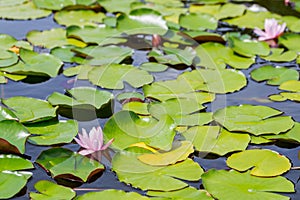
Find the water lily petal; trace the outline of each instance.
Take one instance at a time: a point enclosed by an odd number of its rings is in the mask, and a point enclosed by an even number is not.
[[[109,141],[103,146],[102,146],[101,150],[105,150],[106,149],[111,145],[114,140],[114,138]]]

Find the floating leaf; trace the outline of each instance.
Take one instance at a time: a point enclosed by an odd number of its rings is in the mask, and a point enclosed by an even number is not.
[[[291,69],[283,67],[275,67],[268,65],[267,65],[256,69],[251,72],[251,78],[258,82],[267,80],[267,84],[272,85],[279,85],[284,82],[290,80],[297,80],[299,79],[299,75],[298,71]]]
[[[288,29],[292,31],[293,32],[300,32],[300,27],[299,18],[294,16],[283,16],[282,19],[285,23],[286,22]]]
[[[294,127],[287,132],[282,134],[276,135],[268,135],[262,136],[266,139],[271,140],[279,140],[277,139],[282,140],[291,141],[295,141],[299,143],[300,143],[300,133],[299,135],[300,129],[300,124],[299,122],[295,122],[295,123]]]
[[[245,150],[250,142],[250,136],[246,134],[236,133],[229,132],[224,129],[222,129],[218,126],[197,126],[189,129],[182,134],[187,140],[192,142],[196,149],[201,152],[205,152],[214,153],[220,155],[224,155],[230,152],[234,151]]]
[[[26,36],[28,41],[32,43],[33,45],[38,46],[47,47],[45,48],[51,49],[55,47],[57,47],[67,45],[71,45],[71,44],[82,47],[86,46],[86,44],[77,40],[77,41],[74,39],[67,39],[66,34],[66,30],[65,30],[61,28],[54,28],[56,29],[46,30],[41,32],[39,31],[33,30],[35,31],[30,31]]]
[[[153,76],[148,73],[148,72],[138,69],[131,65],[111,64],[109,65],[103,66],[95,68],[94,68],[89,72],[88,77],[91,82],[95,85],[99,86],[103,88],[112,89],[123,89],[124,87],[124,81],[126,82],[135,88],[138,88],[153,81]]]
[[[130,184],[134,187],[137,187],[143,190],[149,190],[170,191],[177,190],[183,188],[187,186],[187,184],[177,179],[193,181],[199,180],[201,175],[203,171],[199,165],[190,159],[186,159],[186,160],[173,165],[165,166],[153,166],[145,164],[139,161],[136,154],[120,152],[114,156],[112,163],[113,169],[117,174],[120,181],[125,183]]]
[[[34,3],[37,7],[45,9],[54,10],[60,10],[65,7],[69,6],[78,5],[83,5],[87,6],[90,5],[96,1],[97,0],[54,0],[50,1],[40,0],[33,0]]]
[[[279,87],[279,89],[289,91],[287,92],[282,92],[278,95],[273,95],[269,96],[270,99],[274,101],[284,101],[288,99],[292,101],[300,101],[300,81],[296,80],[288,80],[290,81],[283,82]]]
[[[128,13],[131,9],[130,5],[137,0],[121,0],[123,1],[115,0],[98,0],[99,4],[104,7],[106,11],[113,13],[118,12]]]
[[[189,14],[181,15],[179,19],[179,24],[183,27],[189,30],[202,30],[209,29],[214,30],[217,28],[218,22],[214,17],[208,14],[202,13],[191,13]]]
[[[16,121],[12,120],[2,120],[4,121],[0,121],[0,138],[5,140],[6,141],[11,145],[12,145],[16,148],[17,148],[18,153],[24,154],[25,152],[25,144],[28,137],[30,135],[26,128],[21,124]]]
[[[7,120],[18,120],[16,115],[10,110],[4,107],[0,106],[0,121]]]
[[[34,144],[37,145],[49,145],[65,143],[70,143],[77,134],[78,132],[78,125],[77,121],[71,120],[67,120],[69,121],[59,121],[51,122],[53,121],[36,123],[26,126],[27,130],[33,135],[29,137],[29,142]]]
[[[20,96],[16,96],[4,100],[3,98],[2,103],[12,109],[13,113],[17,116],[21,123],[22,122],[33,122],[46,120],[51,118],[56,117],[56,109],[58,108],[53,108],[48,102],[38,99],[27,97]]]
[[[12,19],[19,20],[33,19],[45,17],[49,16],[52,12],[47,10],[39,9],[30,1],[25,2],[25,3],[13,6],[1,6],[0,9],[0,18]]]
[[[49,181],[45,180],[41,180],[34,185],[35,189],[40,193],[29,192],[31,193],[29,195],[32,200],[51,200],[60,199],[69,200],[73,199],[76,195],[76,193],[70,188],[55,184],[54,182]]]
[[[79,39],[85,42],[86,43],[95,43],[99,45],[116,44],[126,42],[127,40],[121,36],[121,32],[115,29],[107,27],[97,27],[87,26],[81,27],[75,26],[71,26],[67,28],[67,37],[70,38],[74,38]]]
[[[271,55],[265,56],[260,56],[264,59],[269,61],[280,62],[290,62],[296,59],[297,57],[297,53],[294,51],[286,51],[285,53],[283,48],[272,48],[271,51]]]
[[[64,62],[73,62],[73,58],[76,54],[76,53],[72,51],[75,47],[73,46],[68,45],[66,46],[58,47],[51,49],[51,55],[52,55],[58,58]]]
[[[143,63],[139,68],[146,71],[151,72],[162,72],[167,70],[168,66],[166,65],[153,62],[145,62],[147,63]]]
[[[194,199],[209,200],[213,200],[213,198],[204,190],[197,190],[196,188],[190,187],[186,187],[186,188],[179,190],[167,192],[155,191],[149,191],[148,190],[147,195],[157,197],[164,197],[164,198],[188,200]]]
[[[16,64],[8,67],[2,68],[1,69],[1,70],[9,73],[13,73],[23,75],[28,75],[45,76],[56,77],[63,63],[57,58],[52,55],[48,54],[39,54],[33,51],[28,50],[24,49],[20,49],[20,56],[21,60]]]
[[[177,163],[177,162],[186,160],[189,155],[194,152],[193,146],[191,142],[187,141],[183,141],[179,142],[174,142],[171,150],[167,152],[158,152],[151,154],[143,154],[137,157],[140,161],[146,164],[153,166],[164,166]]]
[[[123,104],[122,109],[125,110],[134,112],[140,115],[150,115],[150,114],[148,110],[148,104],[146,103],[135,101],[131,102],[129,102],[125,104]]]
[[[145,142],[147,145],[167,151],[171,149],[173,140],[175,135],[174,128],[175,128],[173,120],[169,116],[165,116],[165,117],[158,121],[156,119],[149,117],[145,117],[141,118],[136,114],[132,112],[128,111],[121,111],[114,114],[107,122],[104,127],[104,137],[106,142],[113,138],[115,139],[111,146],[114,148],[123,150],[133,144],[141,142]]]
[[[39,155],[36,161],[41,166],[45,169],[51,172],[51,174],[54,178],[57,177],[75,180],[82,182],[86,182],[92,175],[96,173],[104,170],[104,166],[97,161],[93,160],[67,149],[61,148],[50,148],[52,149],[45,150]]]
[[[249,150],[245,150],[245,151],[233,154],[229,157],[228,158],[226,162],[228,166],[236,170],[241,171],[245,171],[251,168],[250,173],[251,175],[264,177],[277,176],[282,174],[290,169],[291,165],[289,159],[273,151],[265,149],[253,149]]]
[[[300,45],[300,38],[299,34],[293,33],[287,33],[285,34],[280,37],[279,36],[278,44],[280,44],[286,47],[287,49],[292,50],[296,52],[299,52],[300,47],[299,43]]]
[[[265,178],[252,176],[249,172],[241,173],[234,171],[218,170],[212,169],[202,175],[202,179],[204,187],[213,197],[218,199],[227,200],[238,199],[242,197],[245,200],[262,199],[283,200],[287,200],[291,198],[283,196],[282,195],[273,193],[271,192],[294,192],[294,188],[293,183],[289,181],[283,177],[279,177]]]
[[[252,57],[256,55],[260,55],[265,56],[269,55],[270,51],[270,47],[269,47],[268,43],[259,41],[255,41],[247,39],[242,39],[235,36],[229,36],[228,42],[229,40],[229,45],[232,49],[234,51],[239,54],[243,56],[250,57]]]
[[[221,44],[213,42],[208,42],[203,44],[202,44],[197,47],[195,49],[200,60],[200,62],[196,64],[211,69],[225,68],[227,64],[234,68],[239,69],[246,69],[250,67],[255,61],[254,57],[248,58],[239,56],[235,54],[234,53],[232,49]]]
[[[111,45],[112,46],[107,46],[103,47],[99,46],[91,46],[81,49],[75,49],[76,53],[80,55],[84,55],[84,57],[88,57],[88,59],[86,59],[82,62],[81,63],[93,65],[101,65],[108,64],[117,63],[117,64],[121,62],[126,58],[130,57],[133,54],[133,50],[131,48],[127,47],[122,48],[122,47]],[[77,61],[79,60],[74,60]]]
[[[0,198],[3,199],[7,199],[12,197],[20,191],[26,184],[28,180],[32,175],[32,173],[31,172],[21,171],[15,171],[17,170],[21,170],[30,169],[34,168],[33,164],[29,161],[15,155],[0,155]]]
[[[17,63],[18,61],[19,60],[17,55],[13,52],[5,50],[1,50],[0,48],[0,67],[6,67]]]
[[[63,11],[56,12],[54,16],[55,21],[60,24],[62,25],[69,26],[73,25],[80,26],[98,26],[101,22],[102,24],[103,19],[105,16],[105,14],[101,12],[97,13],[91,10],[73,10],[69,11],[65,10],[61,10]]]
[[[156,34],[163,35],[167,32],[168,28],[166,24],[166,22],[158,12],[151,9],[146,8],[142,8],[140,9],[136,9],[131,11],[129,15],[123,14],[119,15],[117,19],[117,30],[121,32],[123,32],[130,35],[137,34]]]
[[[99,192],[89,192],[80,196],[79,196],[75,199],[80,200],[86,200],[105,199],[114,199],[131,200],[147,200],[150,198],[141,195],[137,193],[133,192],[126,192],[121,190],[117,190],[110,189]]]
[[[290,129],[294,126],[294,122],[290,116],[277,116],[283,113],[282,112],[266,106],[241,105],[239,106],[229,106],[225,108],[217,110],[214,114],[214,119],[223,126],[230,131],[239,131],[248,132],[255,135],[268,134],[268,133],[277,134],[284,132]]]
[[[16,0],[12,1],[8,0],[1,0],[0,2],[0,6],[15,6],[23,3],[27,0]]]
[[[202,101],[201,102],[199,98],[197,102],[196,100],[192,98],[179,98],[166,100],[165,102],[154,102],[149,105],[149,111],[151,115],[158,119],[159,119],[165,115],[167,115],[171,116],[177,125],[185,126],[189,126],[200,125],[206,124],[212,121],[212,113],[201,113],[197,112],[205,108],[202,104],[208,102],[213,101],[213,95],[211,99],[202,99]]]

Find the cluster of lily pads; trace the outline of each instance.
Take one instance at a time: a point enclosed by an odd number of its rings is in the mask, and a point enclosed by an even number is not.
[[[112,157],[111,166],[119,181],[144,191],[143,195],[137,193],[111,189],[98,192],[90,192],[76,196],[76,192],[66,184],[57,184],[43,179],[35,184],[36,192],[30,191],[30,199],[93,199],[100,198],[133,199],[264,199],[281,200],[290,198],[277,193],[295,193],[294,184],[282,175],[290,170],[292,165],[288,158],[268,149],[248,149],[249,145],[273,143],[279,140],[300,145],[300,124],[276,109],[261,105],[240,105],[228,106],[213,112],[207,112],[206,106],[214,101],[216,96],[237,92],[247,86],[247,79],[242,70],[251,68],[259,59],[262,65],[251,72],[251,78],[259,82],[264,81],[285,91],[268,97],[275,101],[300,101],[299,67],[283,67],[282,63],[290,62],[297,66],[300,61],[300,29],[299,18],[292,16],[282,16],[272,13],[248,0],[202,0],[185,2],[174,0],[55,0],[51,1],[37,0],[20,0],[12,1],[0,0],[0,17],[5,19],[26,20],[47,17],[53,14],[54,20],[62,27],[44,31],[32,30],[26,36],[26,40],[18,40],[9,35],[0,34],[0,80],[3,85],[8,80],[21,81],[35,77],[54,78],[61,73],[75,82],[86,81],[96,87],[79,86],[66,90],[64,94],[57,92],[50,94],[46,100],[17,96],[2,100],[0,116],[0,199],[12,198],[26,185],[32,174],[29,170],[34,168],[34,163],[40,166],[59,183],[90,182],[110,167],[101,163],[102,156]],[[230,170],[204,169],[194,160],[202,154],[212,154],[226,158],[226,163]],[[78,122],[91,120],[97,118],[106,119],[104,127],[91,128],[90,132],[83,130],[78,136]],[[26,156],[26,143],[48,147],[32,162]],[[82,149],[75,153],[62,145],[77,142]],[[171,68],[185,71],[175,78],[167,78]],[[139,51],[148,58],[136,64],[133,59]],[[190,186],[187,182],[198,182],[202,180],[202,189]],[[298,9],[298,2],[290,0],[286,5]],[[165,74],[166,79],[156,80],[156,73]],[[122,105],[121,110],[114,110],[114,103]],[[62,121],[62,116],[69,119]]]

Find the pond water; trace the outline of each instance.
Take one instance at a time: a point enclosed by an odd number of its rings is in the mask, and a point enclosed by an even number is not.
[[[267,85],[264,83],[258,83],[252,80],[249,74],[253,69],[257,68],[266,63],[275,64],[271,62],[263,62],[258,59],[256,64],[247,70],[242,70],[248,79],[248,85],[240,91],[235,93],[223,95],[217,95],[216,100],[206,105],[208,113],[230,105],[238,105],[243,104],[262,105],[269,106],[284,112],[285,115],[292,116],[294,120],[300,122],[299,103],[290,101],[280,102],[273,102],[269,100],[267,96],[281,92],[276,87]],[[27,96],[41,99],[45,99],[54,92],[64,93],[65,89],[73,87],[73,85],[79,86],[90,85],[89,83],[84,81],[78,82],[69,82],[73,78],[68,78],[61,74],[56,77],[40,83],[30,84],[30,83],[10,81],[6,84],[1,85],[1,98],[7,98],[17,96]],[[0,29],[1,33],[8,34],[18,39],[24,39],[28,31],[35,30],[47,30],[52,28],[61,26],[54,22],[52,14],[50,17],[40,19],[27,21],[9,20],[0,20]],[[121,189],[127,191],[135,191],[143,194],[143,191],[133,188],[123,183],[119,182],[114,172],[106,169],[102,176],[93,182],[84,184],[78,187],[76,191],[78,194],[82,194],[93,189],[97,190],[112,189]],[[293,166],[300,166],[300,162],[298,158],[298,153],[300,149],[299,145],[282,144],[278,143],[273,145],[250,145],[248,149],[255,148],[264,148],[273,150],[288,157],[291,161]],[[35,169],[30,171],[34,174],[27,184],[27,190],[23,190],[20,194],[12,199],[28,199],[28,192],[35,191],[34,184],[39,180],[53,180],[41,167],[36,164]],[[219,169],[228,169],[224,157],[218,158],[209,155],[204,156],[194,157],[194,160],[200,164],[204,170],[212,168]],[[300,197],[300,184],[299,180],[300,174],[299,170],[291,170],[283,176],[294,182],[296,193],[284,194],[293,200],[298,200]],[[178,70],[170,68],[165,73],[152,73],[156,80],[165,80],[174,79],[185,70]],[[50,147],[45,147],[35,146],[27,143],[25,155],[30,156],[30,161],[35,161],[38,156],[41,152]],[[91,121],[79,122],[79,128],[89,128],[99,125],[103,126],[107,119],[96,119]],[[134,63],[138,64],[141,60],[145,59],[145,51],[136,51],[134,58]],[[78,144],[66,144],[64,147],[68,148],[74,151],[78,151]],[[197,188],[201,187],[201,181],[197,182],[187,182],[191,185]],[[121,104],[115,101],[115,111],[121,110]],[[298,65],[294,62],[288,64],[299,71]],[[112,91],[113,93],[117,94],[121,91]],[[60,116],[60,120],[65,118]],[[110,166],[108,162],[104,164]]]

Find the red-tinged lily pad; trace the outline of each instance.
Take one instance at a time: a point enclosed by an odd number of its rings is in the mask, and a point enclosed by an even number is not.
[[[79,182],[85,182],[89,180],[92,176],[104,170],[104,166],[100,163],[87,157],[81,155],[70,150],[63,148],[52,148],[42,152],[37,158],[36,162],[43,167],[43,168],[51,173],[52,177],[57,178],[71,180],[75,180]]]

